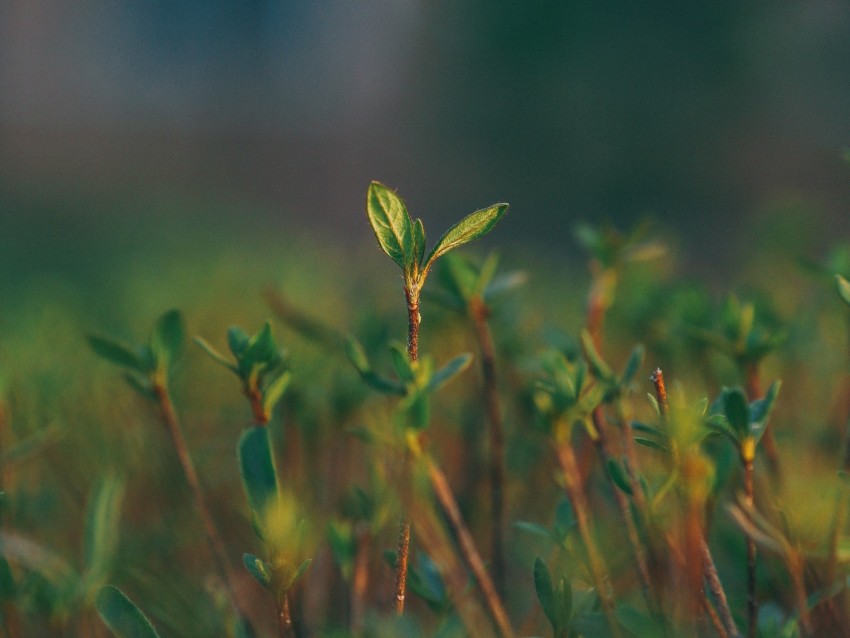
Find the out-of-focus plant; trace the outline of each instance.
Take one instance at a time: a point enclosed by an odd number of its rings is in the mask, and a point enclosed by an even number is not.
[[[185,332],[184,320],[178,310],[170,310],[158,318],[148,344],[133,345],[111,337],[96,335],[89,336],[89,344],[98,356],[125,369],[124,379],[137,391],[158,406],[161,419],[167,428],[186,480],[192,492],[195,508],[201,520],[211,552],[229,602],[237,616],[237,624],[247,626],[248,622],[241,603],[237,597],[236,578],[220,533],[210,510],[175,408],[170,391],[170,380],[174,365],[182,350]]]
[[[273,595],[276,604],[279,632],[282,638],[295,635],[288,593],[310,565],[312,559],[306,556],[308,533],[306,522],[298,511],[297,499],[290,491],[282,490],[267,427],[273,411],[290,382],[292,373],[287,369],[285,354],[277,344],[268,321],[256,334],[250,336],[241,328],[231,327],[227,334],[229,346],[235,362],[229,360],[201,337],[194,340],[215,360],[236,375],[242,383],[242,390],[250,405],[255,423],[243,431],[237,446],[241,475],[256,532],[266,547],[265,560],[249,553],[243,554],[243,564],[256,581]]]
[[[451,228],[443,235],[429,254],[425,256],[426,240],[425,231],[421,219],[412,220],[403,202],[392,190],[377,182],[373,182],[368,189],[366,212],[380,247],[403,270],[404,290],[408,312],[408,332],[407,355],[412,362],[418,358],[419,327],[421,320],[419,307],[421,291],[430,269],[438,257],[487,233],[498,221],[507,209],[505,203],[475,212]],[[396,597],[395,602],[398,614],[404,610],[404,594],[410,537],[410,521],[402,520],[397,554]]]

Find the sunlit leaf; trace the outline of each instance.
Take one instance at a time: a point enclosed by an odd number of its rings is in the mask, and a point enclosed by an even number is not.
[[[403,202],[393,191],[386,186],[378,182],[371,182],[367,194],[367,215],[371,226],[380,246],[388,256],[407,273],[414,258],[413,233],[411,220]],[[424,243],[424,229],[421,237]]]
[[[451,250],[481,237],[491,230],[508,209],[508,204],[497,204],[490,207],[472,213],[453,226],[439,239],[426,260],[424,268],[429,268],[437,258]]]

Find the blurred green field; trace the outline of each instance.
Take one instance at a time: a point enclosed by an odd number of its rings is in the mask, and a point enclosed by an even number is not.
[[[396,622],[391,612],[392,568],[381,555],[394,547],[400,500],[393,489],[391,447],[355,435],[363,429],[393,437],[394,402],[366,387],[342,348],[315,339],[297,318],[311,318],[328,330],[357,337],[379,371],[393,369],[387,344],[407,338],[400,277],[366,232],[349,246],[330,244],[314,230],[264,227],[225,205],[173,200],[138,203],[158,210],[155,215],[101,210],[64,216],[6,198],[0,245],[2,309],[0,313],[0,546],[6,561],[0,577],[2,636],[109,636],[92,605],[100,585],[115,584],[145,611],[162,636],[233,636],[232,613],[223,597],[191,497],[155,405],[132,391],[114,366],[95,357],[85,338],[94,332],[144,342],[160,314],[174,307],[185,317],[188,337],[199,335],[226,352],[226,329],[237,324],[253,334],[270,318],[293,378],[268,427],[282,480],[310,531],[299,550],[314,560],[292,592],[292,611],[298,636],[347,636],[352,630],[351,557],[336,535],[352,534],[358,521],[351,502],[368,495],[370,535],[364,636],[490,635],[492,628],[473,635],[426,554],[414,534],[412,555],[416,578],[405,618]],[[642,241],[663,242],[667,252],[647,261],[617,263],[616,294],[605,316],[601,354],[618,371],[638,343],[647,353],[624,400],[627,419],[658,424],[650,401],[652,369],[663,368],[672,401],[715,400],[723,387],[746,386],[745,368],[721,342],[765,338],[770,345],[757,367],[762,388],[781,378],[783,386],[768,425],[778,444],[782,481],[771,479],[760,448],[756,463],[756,507],[787,536],[805,562],[804,583],[817,636],[850,627],[846,594],[850,536],[836,504],[848,496],[838,477],[850,404],[850,309],[835,292],[834,273],[850,274],[850,250],[843,237],[826,246],[797,231],[807,220],[804,211],[765,222],[750,239],[729,238],[738,258],[717,268],[721,276],[698,276],[662,225],[651,226]],[[593,599],[580,540],[571,531],[556,541],[539,533],[554,526],[565,501],[548,431],[535,400],[545,350],[559,350],[573,366],[585,359],[580,340],[594,278],[585,266],[593,257],[565,228],[562,255],[517,250],[501,258],[500,272],[524,272],[527,281],[492,300],[489,322],[496,342],[499,400],[506,427],[505,605],[517,635],[547,635],[552,631],[535,593],[532,567],[541,556],[556,579],[565,574],[595,625],[577,618],[570,635],[609,635]],[[236,440],[253,419],[237,382],[188,339],[174,371],[172,393],[186,437],[232,564],[239,569],[239,591],[258,636],[277,635],[273,601],[241,566],[243,551],[261,555],[236,463]],[[426,444],[445,472],[478,547],[489,563],[489,444],[478,358],[468,370],[434,397]],[[747,627],[745,535],[729,513],[743,480],[736,453],[726,439],[711,439],[696,452],[711,470],[703,524],[739,629]],[[582,459],[593,525],[623,617],[622,635],[641,635],[625,608],[647,616],[613,495],[615,489],[580,429],[571,439]],[[478,348],[468,320],[439,304],[446,279],[438,269],[423,298],[421,348],[439,363]],[[798,605],[781,555],[759,548],[757,578],[761,636],[798,635]],[[645,625],[658,635],[716,635],[701,619],[692,624],[677,598],[675,565],[656,565],[671,625]],[[92,573],[85,532],[97,495],[111,489],[117,509],[101,547],[104,562]],[[650,493],[656,493],[670,467],[655,450],[641,447],[637,455]],[[659,504],[659,515],[675,537],[679,501],[671,497]],[[476,264],[497,245],[487,238],[461,252]],[[427,486],[419,486],[416,497],[427,512],[435,509]],[[285,299],[289,315],[274,306]]]

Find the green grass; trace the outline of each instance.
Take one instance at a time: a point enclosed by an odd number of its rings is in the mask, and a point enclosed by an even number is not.
[[[336,247],[235,222],[188,223],[111,236],[93,216],[81,236],[68,239],[67,255],[38,256],[7,240],[3,262],[17,276],[3,285],[6,304],[0,317],[0,548],[0,636],[109,636],[107,625],[148,631],[145,616],[161,637],[247,635],[243,617],[258,635],[498,636],[498,605],[517,635],[717,635],[706,613],[700,539],[705,539],[738,631],[748,633],[748,541],[754,548],[758,635],[837,635],[848,629],[848,542],[843,450],[850,407],[850,311],[833,274],[850,274],[840,245],[825,253],[766,239],[741,256],[727,281],[692,281],[651,227],[632,236],[583,227],[561,255],[504,255],[494,273],[484,251],[498,247],[488,238],[441,259],[422,293],[417,359],[405,359],[409,313],[400,296],[407,283],[374,245]],[[85,336],[95,333],[144,344],[168,309],[179,308],[182,337],[166,337],[166,374],[155,364],[141,376],[165,384],[232,574],[229,584],[210,552],[197,503],[157,401],[126,384],[118,367],[95,356]],[[412,522],[410,569],[404,615],[397,617],[393,600],[398,519]],[[492,517],[493,413],[487,410],[493,388],[504,437],[504,514]],[[231,325],[274,341],[250,362],[226,335]],[[482,368],[481,320],[494,339],[492,388]],[[199,335],[238,369],[234,376],[191,341]],[[753,405],[777,378],[783,383],[768,416]],[[745,488],[748,436],[755,445],[751,508]],[[670,407],[658,403],[650,373],[662,368]],[[484,595],[469,570],[483,569],[494,578],[494,589]],[[501,519],[502,557],[493,555],[493,529]],[[61,265],[91,247],[79,269]],[[776,457],[769,456],[765,431],[775,438]],[[292,627],[277,620],[286,602]],[[402,245],[395,261],[409,272]],[[500,226],[522,223],[508,213]],[[801,253],[820,265],[799,265]],[[31,221],[25,237],[39,234]]]

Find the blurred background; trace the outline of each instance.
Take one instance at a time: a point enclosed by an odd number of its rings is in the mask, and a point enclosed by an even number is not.
[[[496,245],[550,246],[557,255],[576,253],[571,231],[577,220],[609,220],[626,228],[647,215],[681,238],[686,267],[713,273],[734,270],[728,263],[775,214],[795,210],[807,220],[794,228],[817,243],[850,231],[850,178],[840,154],[850,141],[850,4],[842,0],[689,3],[469,2],[257,0],[239,3],[216,0],[170,2],[7,0],[0,5],[0,249],[3,268],[18,283],[34,273],[99,273],[101,257],[134,248],[140,260],[151,254],[145,240],[163,231],[178,245],[201,227],[223,229],[229,239],[277,232],[282,248],[293,231],[348,245],[373,241],[362,211],[367,182],[376,178],[397,188],[433,235],[459,216],[499,200],[511,202],[511,214],[496,232]]]

